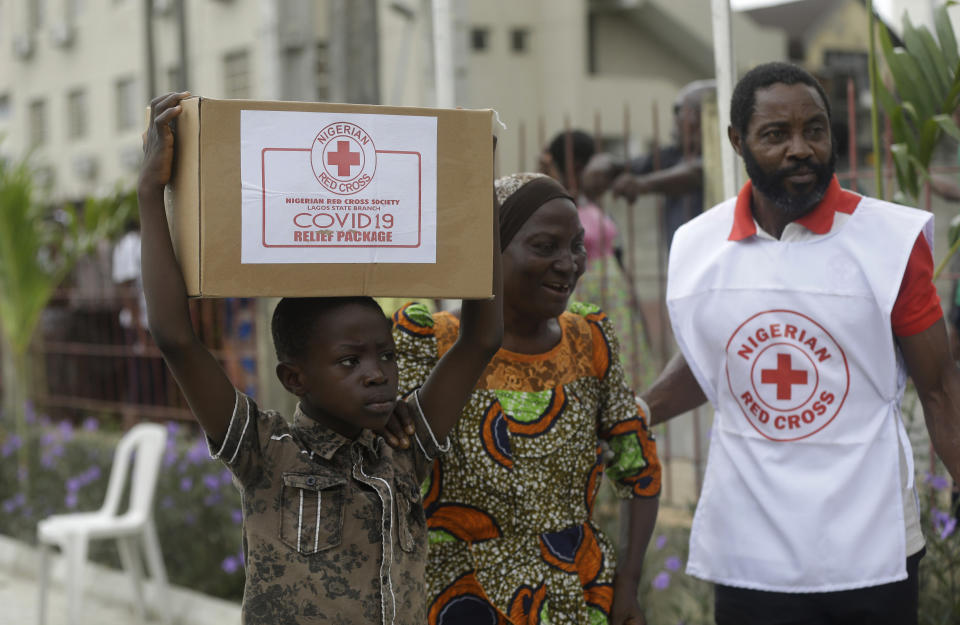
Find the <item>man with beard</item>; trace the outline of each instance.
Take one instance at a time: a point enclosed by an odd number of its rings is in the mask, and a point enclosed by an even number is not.
[[[907,374],[913,378],[934,448],[955,480],[960,474],[960,375],[950,355],[944,321],[932,279],[932,215],[842,190],[835,177],[829,106],[821,86],[807,72],[789,64],[771,63],[754,68],[737,83],[732,99],[728,137],[745,162],[750,180],[737,195],[679,228],[670,255],[667,302],[680,351],[644,396],[653,423],[662,422],[710,400],[715,410],[706,474],[691,533],[687,573],[714,582],[717,625],[863,623],[901,625],[917,622],[917,567],[924,550],[913,480],[913,457],[899,411]]]

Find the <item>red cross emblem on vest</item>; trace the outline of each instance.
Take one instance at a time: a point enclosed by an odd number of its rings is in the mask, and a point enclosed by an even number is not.
[[[773,369],[761,369],[761,381],[765,384],[776,384],[776,396],[778,400],[788,400],[792,399],[792,387],[796,384],[806,385],[809,372],[802,370],[792,369],[791,364],[791,357],[789,353],[777,353],[777,366]]]
[[[734,401],[750,425],[765,438],[775,441],[794,441],[814,435],[828,426],[839,414],[849,390],[850,373],[845,353],[826,327],[808,315],[793,310],[777,309],[754,314],[736,328],[727,342],[725,360],[728,388]]]

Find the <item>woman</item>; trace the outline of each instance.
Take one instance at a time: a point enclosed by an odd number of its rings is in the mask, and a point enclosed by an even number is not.
[[[656,515],[660,474],[655,445],[624,377],[611,324],[598,308],[580,303],[565,311],[587,259],[575,202],[555,180],[541,174],[519,174],[497,180],[496,191],[502,205],[500,225],[504,288],[504,344],[485,371],[450,438],[451,450],[439,458],[422,489],[429,531],[430,551],[427,573],[429,624],[513,623],[611,623],[644,622],[636,598],[643,557]],[[418,305],[408,305],[394,315],[401,393],[416,388],[439,357],[451,346],[458,332],[458,316],[444,312],[431,315]],[[633,497],[625,559],[617,567],[613,546],[592,521],[592,507],[604,469],[622,497]]]

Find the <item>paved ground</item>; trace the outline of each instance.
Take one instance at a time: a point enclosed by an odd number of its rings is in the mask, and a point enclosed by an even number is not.
[[[0,568],[0,603],[3,607],[0,613],[0,622],[4,625],[32,625],[37,622],[37,587],[34,579]],[[88,598],[84,606],[83,623],[102,625],[128,625],[136,622],[136,616],[130,608],[115,604],[111,605],[95,598]],[[61,588],[53,588],[48,600],[47,625],[67,625],[66,598]]]
[[[30,546],[0,534],[0,625],[35,625],[38,617],[37,552]],[[131,581],[122,571],[88,563],[85,576],[86,588],[80,623],[84,625],[133,625],[139,622],[132,604],[134,593]],[[240,622],[240,610],[238,604],[206,596],[184,588],[172,587],[163,606],[171,611],[172,625],[227,625]],[[52,569],[52,580],[48,596],[47,625],[67,625],[66,596],[63,583],[65,567],[54,557]],[[149,606],[158,604],[153,598],[154,590],[149,584],[145,589]],[[162,622],[154,617],[148,620],[149,625]]]

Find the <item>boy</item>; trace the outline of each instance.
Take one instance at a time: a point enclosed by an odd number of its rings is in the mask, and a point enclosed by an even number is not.
[[[145,157],[138,188],[141,217],[143,282],[152,334],[209,441],[212,457],[221,459],[232,472],[244,499],[243,547],[247,572],[242,611],[246,625],[332,623],[424,623],[425,521],[418,488],[449,429],[453,426],[481,372],[500,344],[502,334],[499,253],[494,253],[495,299],[464,302],[461,338],[408,401],[415,422],[414,445],[395,451],[370,432],[382,428],[395,409],[408,410],[396,397],[398,377],[389,322],[371,297],[283,299],[275,311],[272,329],[279,362],[275,371],[283,385],[300,399],[292,425],[275,412],[261,411],[250,398],[235,390],[215,359],[196,337],[190,321],[184,284],[171,244],[163,203],[163,186],[170,180],[174,137],[170,123],[179,115],[186,92],[163,95],[151,102],[151,123],[144,140]],[[499,252],[498,232],[494,227],[494,251]]]

